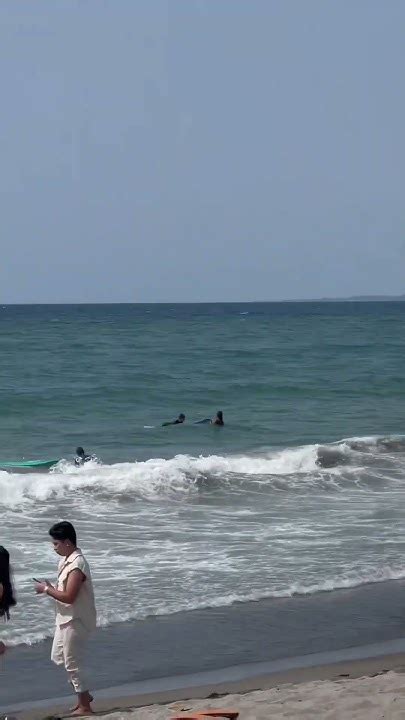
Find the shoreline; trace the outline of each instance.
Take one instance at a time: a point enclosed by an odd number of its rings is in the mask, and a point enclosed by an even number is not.
[[[98,629],[90,641],[87,666],[92,692],[97,699],[164,692],[224,683],[247,681],[251,678],[268,677],[280,673],[292,672],[295,678],[298,669],[312,665],[324,666],[343,661],[348,662],[374,657],[396,656],[395,663],[400,662],[398,655],[405,652],[404,630],[402,619],[404,581],[391,581],[372,586],[305,597],[250,602],[229,607],[189,611],[170,616],[159,616],[140,621],[121,623]],[[50,661],[51,639],[35,645],[14,647],[5,657],[1,673],[0,714],[6,708],[40,708],[64,699],[69,692],[64,673]],[[33,673],[33,667],[41,669]]]
[[[93,705],[95,712],[109,713],[185,701],[205,699],[218,703],[223,697],[222,705],[228,705],[225,696],[232,694],[243,695],[259,691],[264,691],[285,686],[305,685],[314,682],[352,680],[365,677],[372,678],[391,672],[405,673],[405,637],[394,641],[333,652],[312,654],[283,660],[278,662],[256,663],[192,674],[137,682],[101,689],[95,692],[96,698]],[[67,696],[45,700],[12,704],[0,708],[0,713],[17,713],[20,720],[41,720],[46,716],[64,717],[73,697]]]

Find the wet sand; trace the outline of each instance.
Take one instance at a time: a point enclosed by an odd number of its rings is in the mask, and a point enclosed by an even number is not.
[[[204,685],[177,688],[138,693],[140,683],[99,691],[94,704],[94,710],[113,720],[124,718],[131,720],[165,720],[182,711],[199,710],[210,708],[234,708],[239,711],[241,720],[263,720],[267,718],[303,717],[307,716],[327,719],[352,718],[356,720],[372,720],[402,717],[405,712],[405,652],[372,657],[347,660],[306,667],[298,667],[242,679],[220,681],[220,672],[210,673],[212,681]],[[23,720],[39,720],[48,716],[65,717],[71,698],[64,698],[57,701],[35,703],[9,709]]]
[[[89,645],[87,668],[91,687],[98,698],[106,688],[133,685],[137,689],[127,694],[154,693],[158,690],[179,688],[181,681],[185,687],[268,675],[310,663],[320,665],[329,664],[338,660],[359,659],[349,648],[363,648],[361,657],[371,657],[380,654],[390,655],[405,651],[405,642],[401,645],[396,639],[404,635],[404,581],[393,581],[352,589],[299,597],[272,599],[234,605],[223,608],[209,608],[121,623],[98,629]],[[65,696],[69,691],[64,671],[50,661],[51,639],[32,646],[19,646],[10,650],[5,657],[0,678],[0,712],[17,703],[38,701]],[[182,682],[185,675],[193,677]],[[205,673],[210,673],[206,683]],[[378,649],[370,644],[378,644]]]

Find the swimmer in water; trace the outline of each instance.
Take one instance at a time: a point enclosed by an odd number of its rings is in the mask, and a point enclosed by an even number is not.
[[[222,411],[218,411],[216,414],[215,418],[211,419],[211,421],[210,421],[212,425],[220,426],[224,426],[223,413]]]
[[[86,455],[84,450],[81,446],[76,449],[76,456],[74,461],[76,466],[79,467],[83,465],[83,464],[92,460],[94,456],[90,455]]]
[[[193,424],[209,424],[219,426],[224,426],[223,416],[223,412],[219,410],[214,418],[206,418],[202,420],[198,421],[197,421]]]
[[[162,426],[169,426],[173,425],[182,424],[185,422],[185,415],[182,413],[180,413],[178,417],[175,420],[162,423]]]

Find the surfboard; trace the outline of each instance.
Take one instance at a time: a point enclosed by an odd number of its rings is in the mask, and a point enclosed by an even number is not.
[[[17,461],[8,461],[4,462],[0,461],[0,469],[6,470],[11,469],[23,469],[27,470],[32,469],[48,469],[60,461],[57,459],[53,459],[51,460],[39,460]]]

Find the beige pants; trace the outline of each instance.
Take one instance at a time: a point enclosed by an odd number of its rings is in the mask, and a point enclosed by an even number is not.
[[[65,624],[56,627],[51,654],[51,659],[55,664],[64,666],[69,676],[69,679],[76,693],[84,692],[88,690],[82,667],[82,660],[87,641],[88,641],[89,633],[80,620],[75,619]]]

